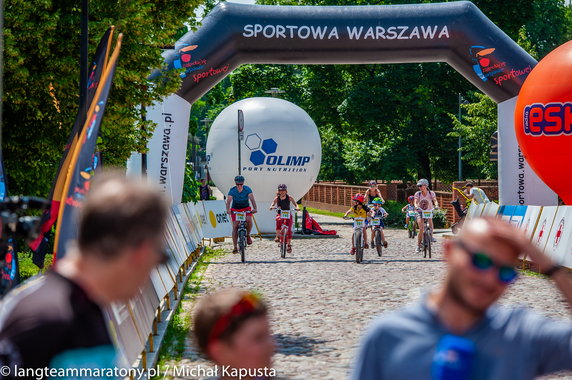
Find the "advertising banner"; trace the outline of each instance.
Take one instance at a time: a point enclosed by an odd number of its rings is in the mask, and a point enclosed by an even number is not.
[[[527,206],[527,210],[522,223],[521,223],[520,227],[529,238],[532,238],[534,232],[537,226],[539,217],[542,210],[542,206]]]
[[[553,226],[548,237],[545,249],[545,253],[553,258],[557,263],[571,267],[572,262],[568,256],[572,256],[572,206],[560,206],[555,214]]]
[[[211,200],[209,201],[202,201],[196,204],[195,208],[199,216],[202,228],[203,236],[206,238],[215,238],[232,236],[232,227],[230,215],[226,214],[226,206],[224,201],[220,200]]]
[[[551,231],[556,214],[559,207],[557,206],[546,206],[542,208],[542,211],[538,220],[538,223],[533,235],[532,242],[538,246],[542,250],[544,250],[548,240],[549,235]]]
[[[149,151],[147,158],[147,173],[149,180],[157,184],[171,199],[173,203],[180,203],[182,198],[188,134],[188,127],[191,105],[186,101],[177,95],[173,94],[149,108],[147,112],[147,119],[153,121],[158,124],[148,145]],[[138,156],[134,155],[132,159]]]
[[[529,165],[526,160],[518,145],[514,125],[514,114],[517,98],[517,97],[498,104],[498,155],[499,153],[498,164],[499,201],[501,205],[532,205],[545,206],[558,204],[557,196],[536,174]]]
[[[498,210],[498,215],[503,221],[510,222],[512,216],[514,212],[516,206],[512,205],[501,205]]]
[[[493,202],[488,202],[487,204],[486,202],[482,213],[481,216],[486,216],[493,217],[497,215],[498,214],[499,206],[497,203]]]
[[[467,220],[477,217],[481,216],[482,210],[482,208],[477,214],[477,206],[475,203],[471,203],[467,212],[466,217]]]
[[[515,206],[514,210],[510,219],[510,223],[514,225],[515,227],[520,228],[526,214],[527,206],[523,206],[517,205],[519,206]]]

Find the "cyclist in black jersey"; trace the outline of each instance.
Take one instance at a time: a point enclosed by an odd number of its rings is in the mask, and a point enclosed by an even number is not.
[[[292,250],[291,244],[292,232],[292,215],[290,215],[290,219],[284,219],[280,217],[279,210],[292,210],[291,205],[295,205],[295,210],[299,212],[299,207],[298,207],[294,198],[290,196],[287,192],[287,185],[283,184],[279,184],[277,194],[270,207],[271,210],[275,208],[279,211],[276,217],[276,233],[275,242],[280,242],[279,235],[283,224],[286,223],[289,229],[287,236],[287,251],[289,254]]]

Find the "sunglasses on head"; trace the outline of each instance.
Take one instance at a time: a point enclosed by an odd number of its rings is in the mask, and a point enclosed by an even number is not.
[[[499,281],[505,284],[511,283],[517,278],[518,274],[516,270],[513,266],[503,265],[496,264],[489,256],[483,253],[474,251],[468,248],[465,243],[460,240],[457,240],[456,243],[460,248],[471,256],[471,261],[473,265],[476,269],[483,270],[488,270],[494,267],[498,269],[498,277]]]

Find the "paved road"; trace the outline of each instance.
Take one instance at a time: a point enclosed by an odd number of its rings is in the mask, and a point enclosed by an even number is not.
[[[280,259],[277,245],[271,240],[256,241],[247,251],[247,264],[240,263],[239,255],[228,254],[208,266],[203,283],[205,291],[232,286],[256,289],[270,301],[273,330],[278,343],[278,351],[275,357],[275,367],[280,378],[297,379],[346,379],[361,333],[370,320],[378,314],[399,308],[417,299],[422,291],[439,282],[443,276],[445,267],[441,259],[440,243],[443,239],[439,237],[431,260],[413,251],[415,246],[403,230],[387,230],[386,235],[390,245],[381,258],[371,250],[367,250],[363,266],[356,264],[348,252],[351,245],[351,229],[338,218],[317,216],[325,229],[336,229],[342,237],[337,239],[300,239],[294,241],[294,252],[285,259]],[[566,305],[548,280],[532,276],[524,276],[511,287],[503,302],[525,304],[557,318],[570,318]],[[206,365],[189,342],[184,359],[176,364],[193,366]],[[551,376],[545,379],[572,379],[572,375]],[[184,308],[191,311],[193,302],[185,302]],[[227,242],[225,248],[231,247]]]

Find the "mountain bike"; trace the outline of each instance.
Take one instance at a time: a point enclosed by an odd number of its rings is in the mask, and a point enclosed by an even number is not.
[[[285,259],[288,247],[287,241],[287,237],[290,231],[290,226],[289,228],[288,222],[291,218],[291,210],[283,210],[276,208],[279,212],[279,216],[282,222],[282,224],[279,236],[280,242],[279,244],[280,248],[281,257]]]
[[[251,214],[251,211],[239,211],[241,212],[234,211],[235,216],[236,214],[236,219],[239,223],[237,230],[237,240],[240,254],[242,262],[245,262],[245,251],[247,244],[247,224],[246,220],[247,218],[247,214]]]
[[[356,251],[355,253],[356,263],[360,263],[363,261],[364,249],[365,242],[363,236],[363,227],[365,226],[365,222],[366,218],[360,217],[354,217],[353,227],[353,240]],[[348,219],[350,218],[345,218]]]
[[[409,216],[409,221],[407,225],[408,235],[409,238],[413,239],[416,237],[417,233],[416,228],[417,228],[416,224],[416,220],[417,214],[415,211],[406,211],[408,218]]]
[[[373,242],[378,255],[380,258],[382,255],[382,249],[383,245],[381,229],[381,218],[377,217],[375,217],[371,219],[372,232],[373,236]]]
[[[427,211],[423,209],[421,212],[424,225],[424,229],[423,233],[422,242],[424,256],[422,257],[426,258],[427,254],[431,259],[431,253],[432,233],[429,221],[432,218],[433,212],[432,210]]]

